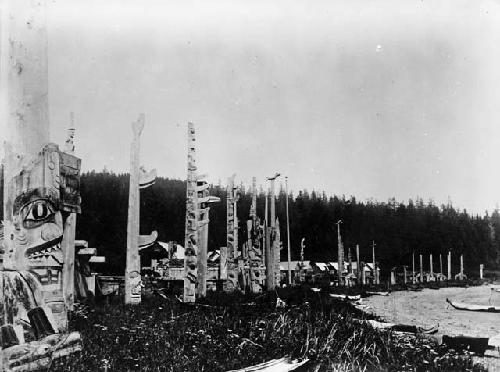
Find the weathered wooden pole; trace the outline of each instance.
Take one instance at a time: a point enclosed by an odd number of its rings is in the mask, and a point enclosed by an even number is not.
[[[442,256],[440,253],[439,257],[440,261],[440,273],[443,274],[443,269],[442,260]]]
[[[272,290],[276,287],[275,258],[276,258],[275,247],[274,241],[276,237],[275,203],[274,186],[274,181],[281,175],[277,172],[274,176],[266,178],[271,181],[270,188],[270,196],[269,194],[270,201],[270,226],[266,226],[266,286],[268,291]],[[270,239],[272,235],[274,239]],[[279,249],[278,252],[279,255]]]
[[[463,255],[464,254],[460,255],[460,280],[463,280],[464,278],[464,270],[463,259]]]
[[[485,264],[480,264],[480,277],[481,281],[483,279],[484,265]]]
[[[430,278],[433,278],[434,277],[433,266],[433,257],[431,253],[430,256]]]
[[[373,240],[372,243],[372,256],[373,274],[373,284],[377,284],[377,274],[376,270],[375,249],[375,245],[376,245]]]
[[[423,282],[423,257],[420,253],[420,282]]]
[[[139,180],[140,139],[145,123],[145,115],[140,114],[138,121],[132,123],[133,136],[130,154],[130,173],[129,196],[128,214],[127,235],[127,249],[125,279],[125,304],[137,304],[141,302],[141,285],[140,262],[138,242],[139,236],[140,203]]]
[[[257,215],[257,197],[256,178],[253,176],[252,183],[252,202],[250,210],[250,219],[247,224],[249,242],[248,240],[249,248],[249,253],[250,283],[250,290],[254,293],[262,292],[264,276],[262,272],[262,268],[264,264],[263,256],[263,245],[261,245],[262,232],[261,230],[260,221]]]
[[[447,280],[451,280],[452,279],[451,266],[451,251],[448,252],[447,261]]]
[[[198,227],[198,246],[197,269],[198,281],[197,279],[196,294],[199,297],[205,297],[207,290],[207,272],[208,244],[209,218],[210,204],[221,201],[218,197],[210,196],[208,191],[209,185],[203,178],[207,175],[201,175],[197,177],[197,190],[199,218]]]
[[[281,239],[280,236],[280,227],[279,220],[280,219],[276,218],[274,229],[273,251],[274,265],[275,286],[280,286],[281,281],[280,260]]]
[[[349,247],[348,250],[348,257],[349,271],[348,269],[350,275],[351,274],[353,273],[352,260],[351,247]]]
[[[183,301],[187,303],[195,302],[196,296],[196,288],[198,277],[198,255],[199,251],[198,247],[199,231],[199,210],[197,186],[197,176],[195,136],[195,129],[193,123],[188,123],[188,136],[187,173],[186,196],[185,250]]]
[[[343,284],[342,277],[343,279],[344,265],[344,252],[343,245],[341,237],[340,229],[340,225],[342,222],[342,220],[338,220],[336,223],[337,227],[338,247],[338,280],[339,286]]]
[[[356,256],[357,270],[356,275],[358,283],[359,284],[361,278],[360,267],[360,259],[359,244],[357,244],[356,247]]]
[[[235,214],[235,206],[237,193],[234,184],[235,175],[228,178],[227,193],[227,235],[227,280],[225,283],[225,291],[233,291],[238,289],[238,285],[236,265],[237,245],[236,224],[237,222]]]
[[[74,276],[75,254],[76,219],[77,217],[76,213],[68,213],[64,222],[63,237],[61,243],[61,248],[64,254],[63,277],[63,290],[65,303],[68,310],[72,311],[74,307]],[[75,132],[74,117],[73,111],[70,115],[70,126],[67,133],[67,137],[64,148],[64,152],[71,155],[74,155],[74,141],[73,141]]]
[[[415,256],[413,251],[412,256],[412,284],[415,284],[416,283],[415,270]]]
[[[291,269],[291,257],[290,236],[290,232],[289,215],[288,188],[288,177],[285,177],[286,191],[286,208],[287,230],[287,250],[288,272],[288,284],[290,285],[292,284]]]
[[[391,275],[390,280],[391,285],[395,285],[396,283],[395,273],[395,269],[394,267],[391,271]]]
[[[404,274],[404,284],[407,284],[407,270],[406,266],[403,266]]]
[[[361,272],[362,284],[365,285],[366,283],[366,279],[365,264],[363,263],[361,263]]]

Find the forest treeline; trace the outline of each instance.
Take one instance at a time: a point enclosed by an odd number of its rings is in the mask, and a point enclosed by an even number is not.
[[[497,210],[490,216],[469,215],[465,210],[457,210],[451,204],[438,206],[419,198],[402,203],[392,199],[386,202],[367,201],[361,202],[352,197],[328,196],[324,193],[303,190],[296,195],[289,195],[290,235],[292,260],[300,259],[300,240],[305,237],[305,259],[316,261],[337,261],[337,230],[335,222],[342,219],[341,232],[346,253],[350,247],[355,258],[355,245],[359,243],[361,260],[371,263],[371,243],[375,241],[376,255],[383,272],[387,273],[392,266],[411,265],[413,251],[418,265],[418,254],[425,254],[424,269],[429,265],[428,254],[433,253],[435,271],[439,271],[439,254],[443,256],[443,265],[446,265],[446,253],[451,250],[453,271],[457,273],[459,266],[459,255],[463,253],[466,271],[478,274],[480,262],[492,269],[500,260],[500,215]],[[81,176],[82,214],[78,216],[77,238],[88,240],[90,246],[98,248],[98,253],[107,257],[106,272],[118,274],[124,271],[126,252],[126,236],[129,178],[127,174],[119,174],[92,171]],[[141,191],[141,234],[149,234],[153,229],[158,231],[160,241],[174,241],[184,245],[186,185],[185,181],[159,177],[153,186]],[[210,185],[210,194],[221,198],[221,202],[211,205],[208,250],[214,250],[226,245],[226,191],[224,185]],[[251,191],[242,185],[238,204],[239,234],[239,244],[243,244],[247,236],[246,227],[251,201]],[[286,224],[286,192],[282,189],[277,192],[276,208],[283,245],[280,258],[286,261],[287,253]],[[258,216],[264,218],[265,194],[260,188],[257,203]]]

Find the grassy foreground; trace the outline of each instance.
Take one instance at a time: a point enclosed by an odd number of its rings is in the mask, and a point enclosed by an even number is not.
[[[196,305],[182,304],[174,298],[145,298],[140,306],[125,306],[121,304],[96,304],[72,315],[71,328],[81,332],[84,345],[82,353],[65,360],[54,361],[49,371],[224,371],[241,368],[275,358],[291,355],[295,358],[308,358],[312,361],[304,371],[482,371],[482,367],[473,363],[470,355],[447,350],[430,339],[412,336],[403,336],[392,332],[375,330],[367,325],[353,323],[352,319],[364,316],[349,304],[301,289],[280,291],[280,298],[289,299],[286,308],[276,309],[276,294],[248,295],[213,293]]]

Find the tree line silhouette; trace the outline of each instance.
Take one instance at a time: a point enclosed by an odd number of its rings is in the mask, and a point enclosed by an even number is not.
[[[305,259],[318,262],[337,261],[337,232],[335,222],[342,219],[341,232],[346,254],[350,248],[355,260],[355,246],[359,243],[361,260],[371,263],[372,241],[376,244],[376,256],[384,276],[392,267],[404,265],[411,266],[413,251],[418,265],[418,254],[424,254],[424,269],[429,267],[429,253],[433,254],[435,271],[439,271],[439,254],[443,256],[443,264],[446,268],[446,253],[452,251],[452,269],[455,274],[459,269],[459,255],[463,253],[466,271],[477,275],[481,262],[491,269],[500,262],[500,215],[497,209],[491,216],[470,215],[466,210],[455,209],[451,204],[437,206],[431,201],[425,203],[420,197],[404,203],[391,199],[386,202],[368,201],[360,202],[353,197],[337,196],[328,196],[323,192],[301,190],[296,196],[289,193],[290,241],[292,261],[300,259],[300,240],[305,237]],[[129,178],[128,174],[118,174],[92,171],[81,175],[82,213],[77,220],[77,238],[88,240],[90,245],[97,248],[100,255],[105,255],[107,259],[105,271],[112,274],[120,274],[124,272],[126,253],[126,236]],[[184,246],[186,181],[159,177],[153,186],[141,191],[141,234],[149,234],[153,229],[158,231],[160,241],[174,241]],[[208,247],[210,251],[226,245],[226,194],[225,185],[210,185],[210,194],[221,198],[221,203],[211,204]],[[252,197],[250,189],[241,185],[237,214],[239,221],[239,245],[247,240],[246,222],[248,218]],[[283,245],[281,260],[287,260],[286,217],[286,194],[282,187],[276,194],[276,215],[279,219]],[[265,194],[261,186],[257,198],[257,211],[260,218],[264,218]]]

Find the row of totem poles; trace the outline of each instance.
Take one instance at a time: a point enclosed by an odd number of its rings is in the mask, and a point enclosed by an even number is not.
[[[464,272],[464,266],[463,255],[460,255],[460,269],[459,273],[452,277],[452,254],[450,250],[447,255],[447,275],[444,275],[442,257],[440,253],[439,258],[440,272],[434,272],[434,262],[432,253],[429,256],[429,271],[424,272],[423,257],[422,253],[419,256],[419,272],[416,271],[415,260],[415,254],[412,255],[412,270],[410,278],[413,284],[427,282],[449,280],[466,280],[467,276]],[[393,268],[391,271],[391,276],[390,280],[391,284],[396,284],[396,272],[397,268]],[[403,266],[403,279],[405,285],[408,279],[407,270],[407,266]],[[480,264],[480,279],[483,279],[484,264]]]
[[[270,194],[270,209],[266,197],[266,213],[263,226],[256,212],[257,206],[256,178],[252,182],[252,201],[249,218],[247,222],[247,240],[239,250],[238,239],[239,222],[237,215],[238,189],[235,185],[235,175],[228,178],[227,193],[227,246],[221,248],[220,255],[221,268],[220,273],[224,291],[248,290],[257,294],[265,289],[272,290],[280,281],[280,252],[281,246],[279,220],[275,216],[275,206],[274,185],[279,173],[267,178],[271,183]],[[208,233],[210,204],[220,202],[220,198],[209,195],[209,186],[205,179],[207,175],[198,173],[196,162],[196,134],[194,124],[188,122],[188,144],[187,165],[184,274],[183,301],[187,303],[195,302],[196,298],[206,296],[207,286]],[[144,125],[144,115],[141,115],[138,121],[133,124],[134,137],[131,145],[129,206],[127,236],[127,261],[125,277],[125,304],[136,304],[141,302],[142,285],[140,272],[139,241],[144,237],[139,235],[140,185],[152,185],[155,173],[146,178],[151,181],[141,181],[139,163],[140,138]],[[270,218],[266,215],[269,208]]]

